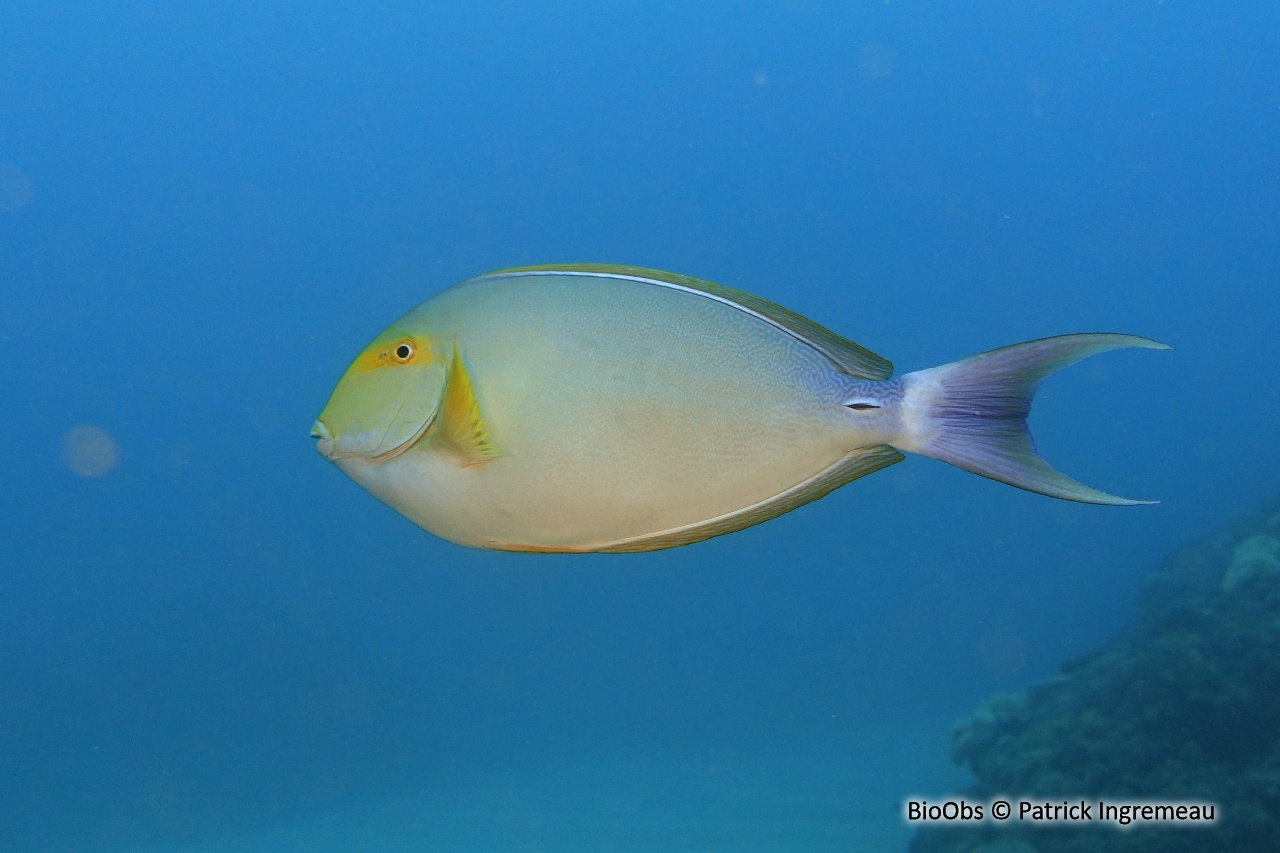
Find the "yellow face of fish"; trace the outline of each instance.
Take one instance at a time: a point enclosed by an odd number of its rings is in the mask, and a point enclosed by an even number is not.
[[[420,332],[397,323],[378,336],[353,362],[340,380],[312,429],[312,436],[319,439],[317,449],[329,460],[353,459],[375,462],[393,458],[407,450],[424,437],[434,422],[442,400],[446,371],[445,359]]]

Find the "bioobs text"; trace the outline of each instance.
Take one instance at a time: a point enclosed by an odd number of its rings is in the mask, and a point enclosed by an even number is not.
[[[911,822],[925,821],[984,820],[984,805],[969,803],[963,800],[957,801],[948,800],[940,804],[931,804],[926,801],[909,801],[905,802],[905,818]]]

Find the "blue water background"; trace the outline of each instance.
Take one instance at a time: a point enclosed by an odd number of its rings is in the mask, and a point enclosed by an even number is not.
[[[1280,288],[1280,6],[1260,3],[1148,2],[423,3],[7,3],[0,18],[0,157],[30,178],[34,200],[0,216],[0,467],[0,850],[113,850],[245,832],[402,791],[443,768],[502,767],[598,749],[766,748],[899,720],[928,721],[945,765],[945,725],[991,692],[1031,684],[1122,626],[1153,562],[1280,485]],[[1052,379],[1031,418],[1041,450],[1056,466],[1091,485],[1161,505],[1121,510],[1052,502],[916,457],[766,525],[685,549],[630,557],[519,556],[463,550],[413,527],[317,456],[306,433],[344,367],[369,338],[407,309],[465,276],[505,266],[562,261],[633,263],[705,277],[779,301],[913,370],[1025,339],[1080,330],[1151,335],[1177,350],[1105,354]],[[74,475],[61,461],[65,432],[79,423],[104,428],[119,445],[119,465],[99,480]]]

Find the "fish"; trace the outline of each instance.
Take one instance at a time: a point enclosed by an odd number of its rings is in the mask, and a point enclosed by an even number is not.
[[[687,545],[765,522],[914,454],[938,459],[985,477],[1059,499],[1107,506],[1153,503],[1112,496],[1062,475],[1037,455],[1026,421],[1038,385],[1051,373],[1094,354],[1121,348],[1170,349],[1142,336],[1105,333],[1070,334],[1022,343],[893,378],[893,364],[875,353],[767,299],[687,276],[630,266],[571,264],[507,269],[470,278],[437,294],[386,328],[349,365],[311,429],[319,453],[365,489],[429,532],[463,546],[517,552],[642,552]]]

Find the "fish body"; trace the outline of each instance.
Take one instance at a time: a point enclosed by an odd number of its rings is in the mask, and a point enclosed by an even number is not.
[[[941,385],[928,371],[890,380],[890,363],[806,319],[756,297],[687,277],[627,267],[563,266],[510,270],[472,278],[437,295],[390,326],[352,363],[313,429],[320,451],[366,489],[424,528],[459,544],[482,548],[531,551],[639,551],[685,544],[763,521],[903,458],[901,450],[930,453],[931,407]],[[1155,344],[1127,336],[1074,336],[1095,338],[1093,350]],[[1076,484],[1044,465],[1045,471],[1086,492],[1057,496],[1123,502]]]

